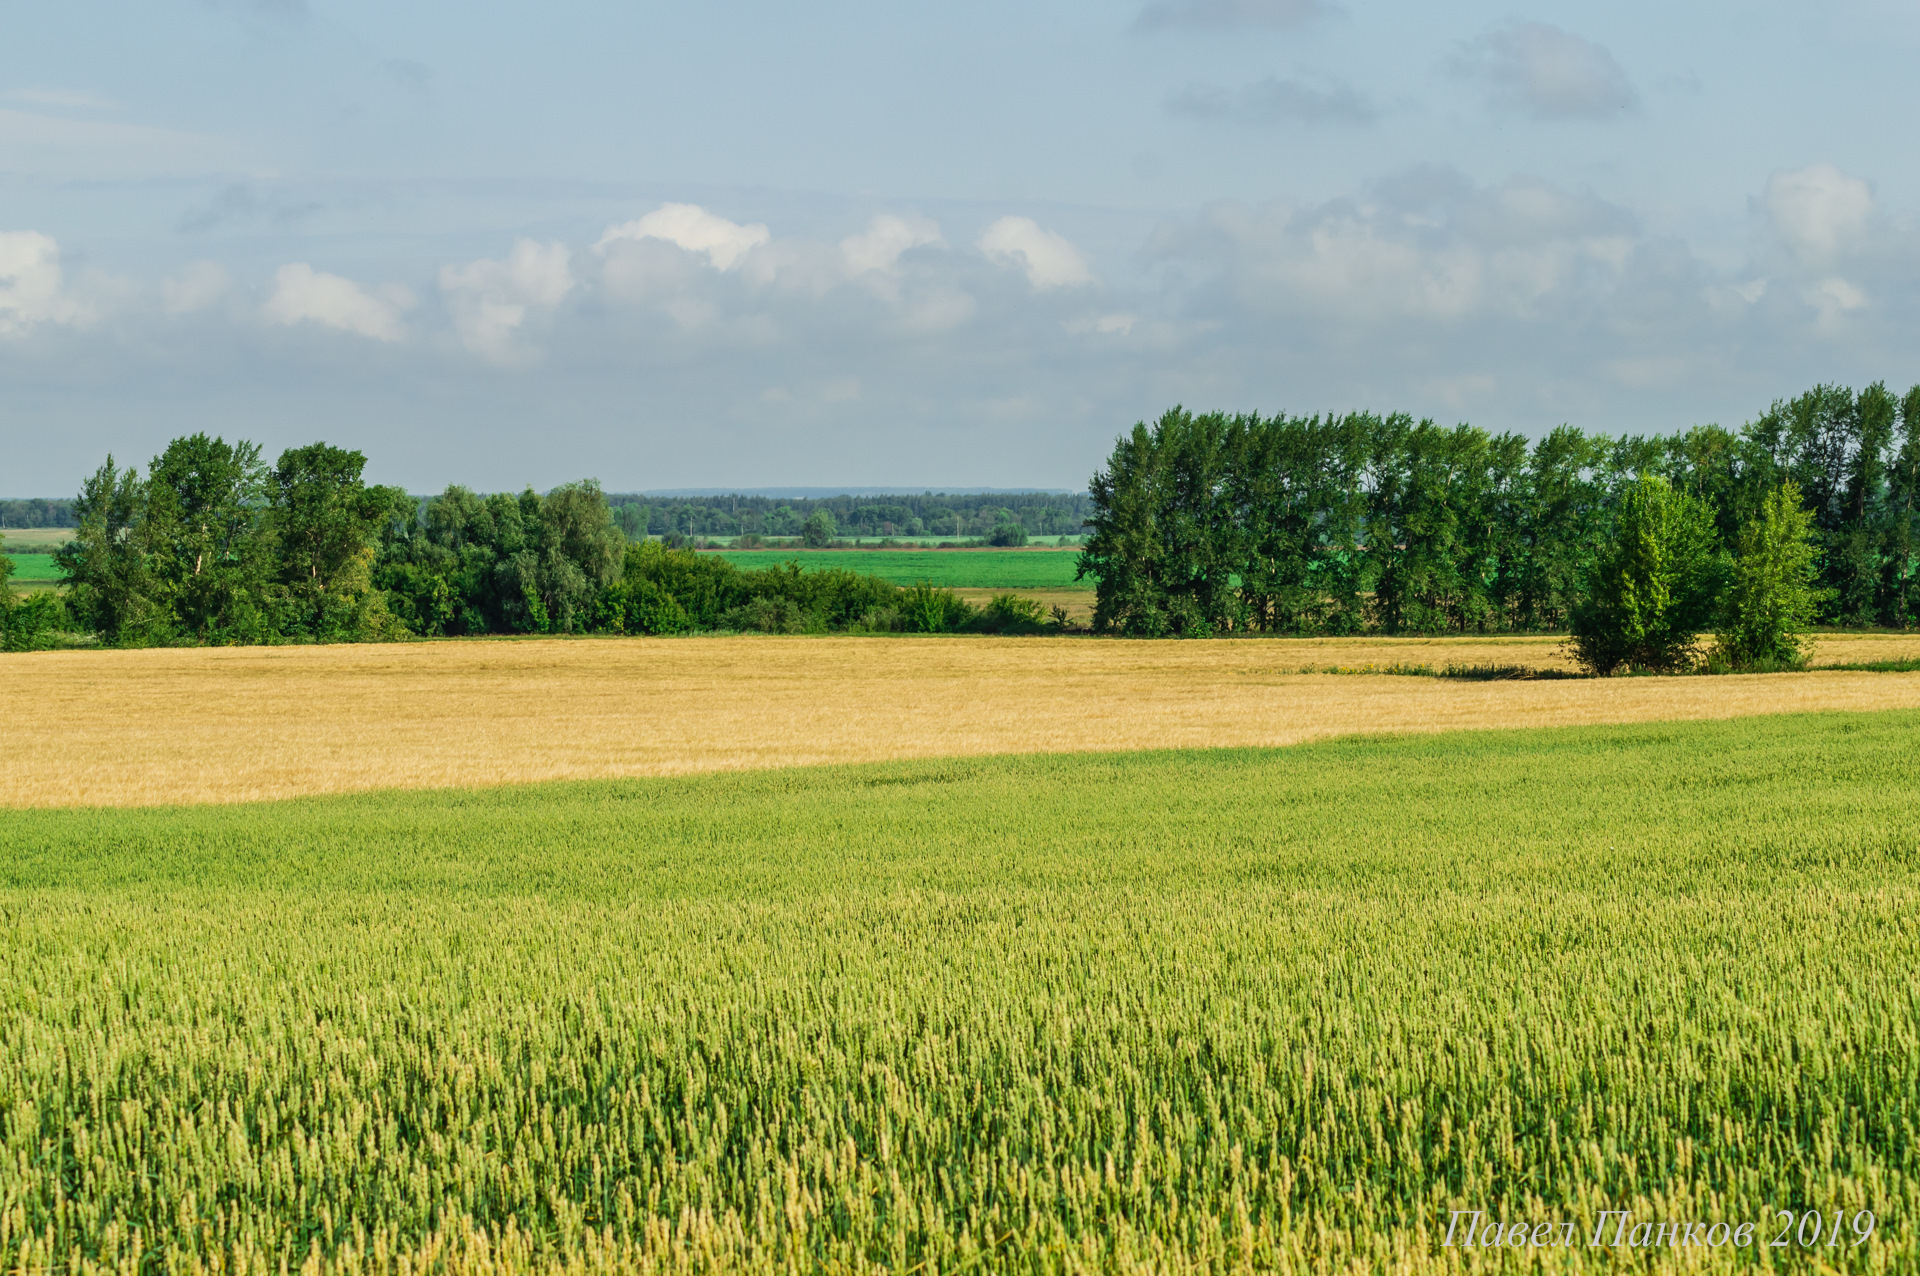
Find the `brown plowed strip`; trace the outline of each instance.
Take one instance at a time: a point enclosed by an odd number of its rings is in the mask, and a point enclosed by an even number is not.
[[[944,755],[1288,744],[1337,734],[1598,723],[1920,706],[1920,675],[1843,673],[1704,678],[1472,682],[1401,676],[1300,675],[1299,668],[1398,663],[1563,666],[1554,639],[1152,642],[1059,639],[755,638],[476,641],[367,646],[72,652],[0,657],[0,682],[9,728],[0,751],[0,807],[223,802],[396,787],[469,786],[554,779],[648,775]],[[1822,661],[1920,656],[1913,637],[1823,639]]]

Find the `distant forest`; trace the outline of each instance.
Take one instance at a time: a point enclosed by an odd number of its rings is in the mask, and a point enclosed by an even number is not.
[[[56,499],[32,498],[0,500],[0,529],[71,528],[76,526],[73,499]]]
[[[842,496],[818,499],[741,495],[684,497],[608,494],[607,499],[620,529],[635,541],[645,536],[733,536],[737,535],[800,536],[807,519],[818,510],[829,512],[841,535],[856,537],[921,536],[985,538],[1001,525],[1017,522],[1033,537],[1082,533],[1093,506],[1088,493],[1051,493],[937,494],[929,492],[918,495]],[[77,525],[73,499],[0,500],[0,528],[71,528]]]
[[[806,521],[815,511],[827,511],[842,536],[863,537],[916,536],[984,538],[1004,523],[1019,523],[1030,536],[1081,534],[1093,507],[1088,493],[927,494],[916,495],[840,496],[821,499],[793,499],[743,495],[677,498],[608,494],[617,522],[632,539],[643,535],[728,536],[751,534],[786,537],[801,535]]]

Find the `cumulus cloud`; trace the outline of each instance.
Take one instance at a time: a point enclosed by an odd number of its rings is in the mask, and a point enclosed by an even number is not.
[[[68,294],[65,288],[58,244],[52,237],[33,231],[0,232],[0,337],[19,336],[42,324],[77,324],[89,317],[87,308]]]
[[[304,262],[281,266],[274,276],[274,289],[261,311],[268,321],[287,326],[309,323],[391,343],[402,338],[401,312],[412,304],[412,297],[404,288],[390,287],[376,295],[348,278],[317,271]]]
[[[1245,27],[1294,27],[1338,12],[1337,7],[1322,0],[1154,0],[1141,9],[1135,24],[1140,29],[1176,27],[1226,29]]]
[[[496,363],[508,364],[525,361],[532,353],[518,343],[519,334],[531,313],[553,310],[576,285],[571,268],[571,251],[562,243],[542,244],[526,238],[517,239],[505,260],[483,259],[460,266],[446,266],[440,271],[439,280],[461,339],[468,349]]]
[[[1808,256],[1825,257],[1858,237],[1875,214],[1875,200],[1867,182],[1848,176],[1830,164],[1819,164],[1800,170],[1773,174],[1758,202],[1781,239],[1795,251]]]
[[[658,240],[673,244],[688,252],[704,254],[715,268],[722,271],[732,270],[752,250],[769,242],[771,235],[765,224],[741,225],[718,216],[697,205],[669,203],[639,219],[607,228],[595,247],[602,252],[623,241]]]
[[[1001,264],[1021,266],[1033,288],[1042,289],[1089,283],[1093,277],[1082,256],[1070,241],[1037,225],[1031,218],[1007,215],[992,223],[980,237],[977,246],[991,260]]]
[[[1323,89],[1295,80],[1270,77],[1238,89],[1195,84],[1169,97],[1167,105],[1171,113],[1202,119],[1217,119],[1259,124],[1289,122],[1363,124],[1377,119],[1378,111],[1367,98],[1351,86],[1340,82]]]
[[[1847,313],[1865,308],[1869,300],[1864,292],[1845,278],[1830,277],[1818,281],[1803,294],[1804,300],[1815,309],[1817,326],[1825,331],[1835,328]]]
[[[1477,316],[1533,317],[1606,292],[1620,280],[1641,237],[1634,218],[1621,208],[1522,178],[1492,188],[1479,187],[1451,170],[1418,170],[1377,186],[1366,198],[1347,198],[1311,206],[1216,204],[1197,223],[1164,227],[1152,250],[1157,256],[1212,258],[1244,299],[1261,308],[1279,307],[1362,320],[1462,320]]]
[[[857,275],[869,272],[891,272],[895,270],[902,255],[913,248],[932,245],[945,245],[937,224],[924,219],[882,214],[875,217],[866,230],[843,239],[838,247],[849,272]]]
[[[1451,62],[1454,73],[1484,83],[1496,105],[1543,120],[1602,119],[1613,117],[1636,106],[1638,96],[1624,71],[1604,46],[1546,23],[1511,21],[1490,31],[1463,47]]]

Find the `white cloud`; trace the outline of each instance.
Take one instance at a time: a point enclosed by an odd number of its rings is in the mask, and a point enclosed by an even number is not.
[[[1141,9],[1135,25],[1142,29],[1177,27],[1228,29],[1246,27],[1292,27],[1339,12],[1338,8],[1321,0],[1154,0]]]
[[[1639,99],[1627,76],[1606,47],[1546,23],[1510,21],[1465,46],[1452,62],[1455,73],[1485,82],[1496,104],[1546,120],[1611,117],[1634,107]]]
[[[1798,252],[1813,256],[1827,256],[1860,234],[1875,213],[1875,200],[1867,182],[1848,176],[1830,164],[1818,164],[1805,169],[1773,174],[1758,202],[1782,239]]]
[[[0,232],[0,337],[20,335],[41,324],[77,324],[90,317],[86,308],[65,292],[58,244],[52,237],[33,231]]]
[[[388,287],[378,295],[341,276],[315,271],[306,262],[281,266],[274,276],[274,291],[262,308],[264,318],[284,326],[307,322],[381,341],[398,341],[403,336],[400,312],[412,304],[412,297],[404,288]]]
[[[1041,289],[1092,282],[1092,274],[1078,250],[1065,238],[1043,229],[1027,217],[1006,216],[991,224],[978,240],[978,247],[989,259],[1002,264],[1018,264],[1023,268],[1032,286]]]
[[[1866,307],[1869,299],[1861,289],[1843,278],[1831,277],[1818,281],[1803,294],[1804,300],[1817,311],[1816,324],[1823,329],[1830,329],[1836,326],[1845,314]]]
[[[499,364],[522,362],[531,354],[517,343],[517,337],[531,311],[551,311],[574,288],[570,250],[562,243],[542,244],[526,238],[517,239],[505,260],[483,259],[461,266],[445,266],[438,275],[458,332],[467,348]]]
[[[945,245],[937,224],[924,219],[884,215],[875,216],[867,230],[843,239],[838,247],[851,274],[894,271],[902,254],[914,248],[931,245]]]
[[[231,293],[233,279],[224,268],[215,262],[202,260],[191,263],[175,275],[163,281],[162,294],[164,305],[168,313],[178,315],[198,312],[216,305]]]
[[[609,227],[594,247],[603,252],[620,241],[663,240],[690,252],[705,254],[714,268],[724,271],[733,269],[750,250],[770,242],[770,232],[764,224],[742,225],[729,221],[693,204],[669,203],[637,220]]]
[[[1305,207],[1218,204],[1206,210],[1199,225],[1163,229],[1156,250],[1170,256],[1202,254],[1226,261],[1225,277],[1253,306],[1308,310],[1357,319],[1459,320],[1478,315],[1528,317],[1614,288],[1631,260],[1638,233],[1627,213],[1590,197],[1572,196],[1533,180],[1514,180],[1496,188],[1480,188],[1445,170],[1426,170],[1383,184],[1367,197]]]

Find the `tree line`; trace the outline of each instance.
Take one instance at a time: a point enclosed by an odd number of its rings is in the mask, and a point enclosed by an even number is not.
[[[1777,538],[1791,531],[1779,493],[1788,489],[1808,553],[1806,598],[1793,606],[1819,623],[1909,627],[1920,613],[1920,386],[1898,399],[1878,382],[1859,392],[1824,384],[1772,407],[1737,431],[1709,425],[1673,435],[1608,437],[1564,426],[1537,440],[1398,415],[1196,415],[1177,408],[1123,436],[1091,486],[1090,536],[1080,566],[1097,586],[1096,629],[1125,634],[1395,634],[1570,630],[1595,619],[1609,589],[1639,587],[1620,567],[1621,536],[1661,528],[1645,549],[1686,560],[1664,614],[1705,629],[1725,619],[1742,539],[1769,529]]]
[[[837,496],[826,498],[777,498],[749,495],[705,497],[650,497],[613,494],[608,499],[622,528],[635,540],[643,536],[803,536],[808,523],[821,514],[842,535],[867,538],[920,536],[1012,540],[1008,533],[1017,528],[1021,544],[1027,536],[1081,534],[1092,507],[1087,493],[1006,493],[964,494],[927,492],[919,495]]]
[[[8,529],[69,528],[73,526],[71,501],[64,499],[26,498],[0,500],[0,530]]]
[[[1047,627],[1036,605],[1009,597],[975,608],[945,590],[909,589],[843,570],[802,573],[796,566],[745,572],[714,556],[628,539],[597,483],[583,480],[540,493],[481,495],[457,485],[424,502],[398,488],[366,484],[364,454],[319,443],[287,450],[270,466],[256,444],[198,435],[173,440],[143,473],[108,458],[71,503],[75,534],[55,555],[65,589],[21,604],[3,584],[12,562],[0,555],[0,618],[9,649],[33,645],[64,624],[117,646],[390,640],[413,636],[598,633],[662,634],[715,629],[793,633],[862,630],[1031,632]]]

